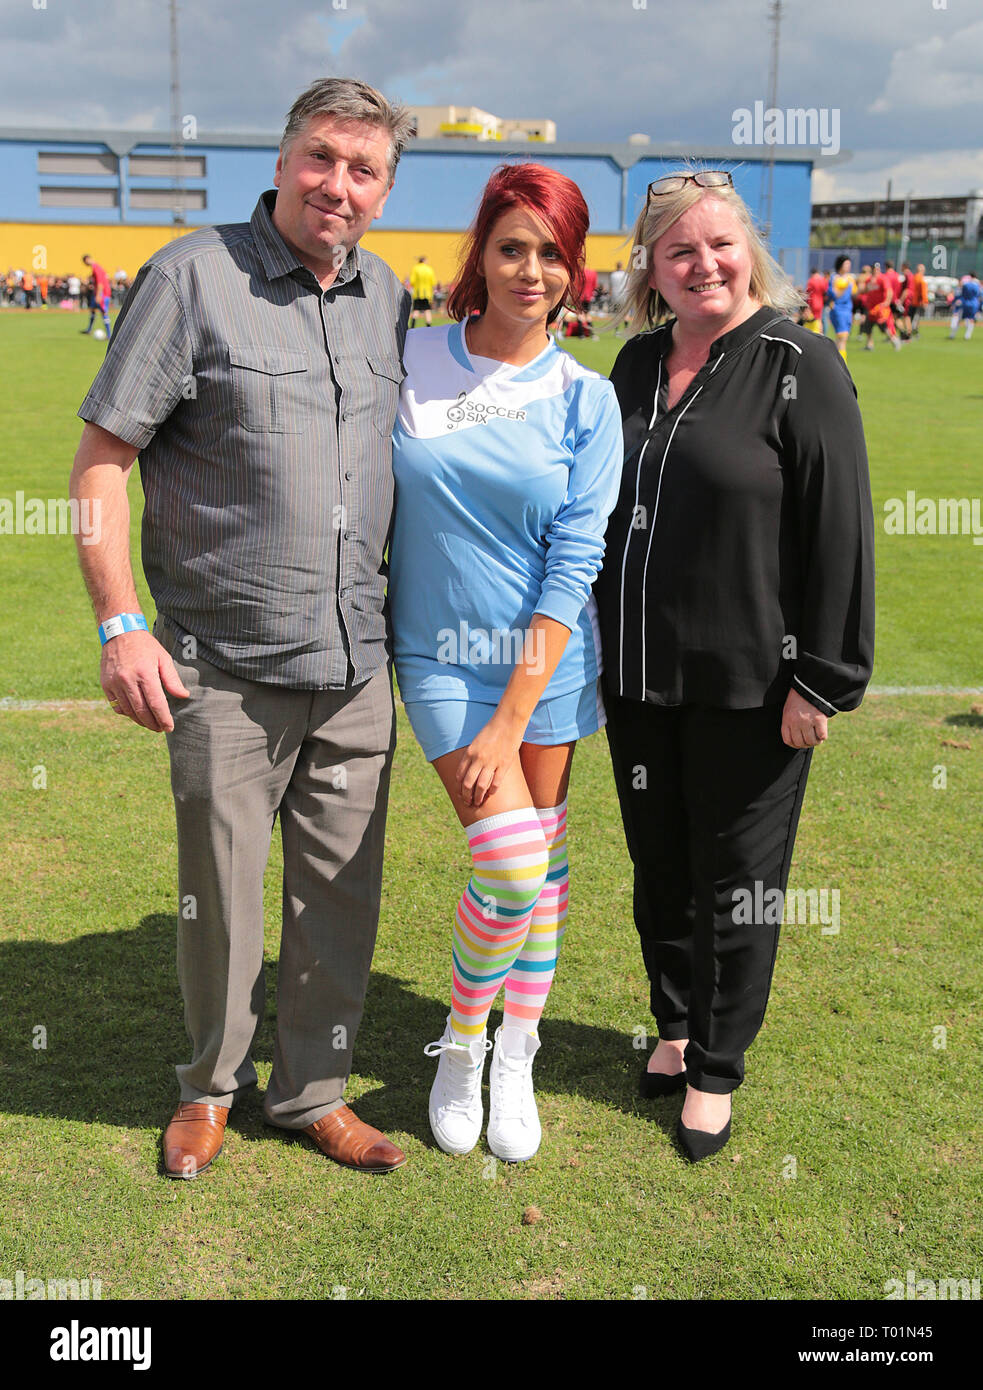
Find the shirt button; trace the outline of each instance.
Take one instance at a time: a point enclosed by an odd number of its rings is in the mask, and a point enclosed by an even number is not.
[[[346,480],[351,480],[355,474],[350,470],[346,470],[344,476]]]
[[[344,411],[342,417],[343,421],[348,421],[351,419],[352,413],[351,411]]]

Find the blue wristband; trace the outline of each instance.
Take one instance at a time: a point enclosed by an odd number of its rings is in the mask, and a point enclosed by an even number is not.
[[[149,631],[149,626],[143,614],[135,614],[129,613],[116,615],[105,620],[99,627],[98,631],[101,644],[105,645],[107,641],[128,631],[139,630]]]

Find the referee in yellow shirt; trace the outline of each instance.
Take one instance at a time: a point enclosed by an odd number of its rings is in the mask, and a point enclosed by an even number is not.
[[[415,327],[417,313],[423,311],[426,326],[432,326],[431,310],[435,280],[435,271],[426,261],[426,257],[421,255],[410,273],[410,286],[413,299],[409,327]]]

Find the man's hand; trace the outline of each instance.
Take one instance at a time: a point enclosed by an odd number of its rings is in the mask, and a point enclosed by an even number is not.
[[[97,617],[140,612],[129,556],[130,511],[125,487],[138,451],[134,445],[95,424],[86,422],[75,458],[69,488],[72,499],[88,500],[101,518],[101,534],[91,546],[76,535],[80,564]],[[100,679],[105,695],[116,712],[155,732],[174,730],[164,690],[183,699],[189,696],[168,653],[148,631],[134,630],[110,639],[102,648]]]
[[[803,697],[793,687],[789,691],[783,710],[781,729],[782,739],[787,746],[798,749],[812,748],[828,739],[828,718]]]
[[[130,631],[109,640],[103,647],[100,677],[103,689],[114,711],[155,732],[172,731],[174,726],[164,691],[185,699],[191,694],[184,686],[168,653],[152,635],[145,631]]]

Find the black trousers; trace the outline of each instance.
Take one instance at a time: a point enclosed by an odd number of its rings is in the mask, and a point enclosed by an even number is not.
[[[763,1023],[777,949],[781,915],[773,888],[784,894],[812,751],[788,749],[780,737],[782,705],[740,711],[692,706],[664,708],[605,693],[607,733],[627,841],[634,868],[634,918],[651,987],[651,1007],[662,1039],[689,1039],[685,1057],[688,1084],[699,1090],[722,1094],[734,1090],[744,1079],[744,1055]]]

